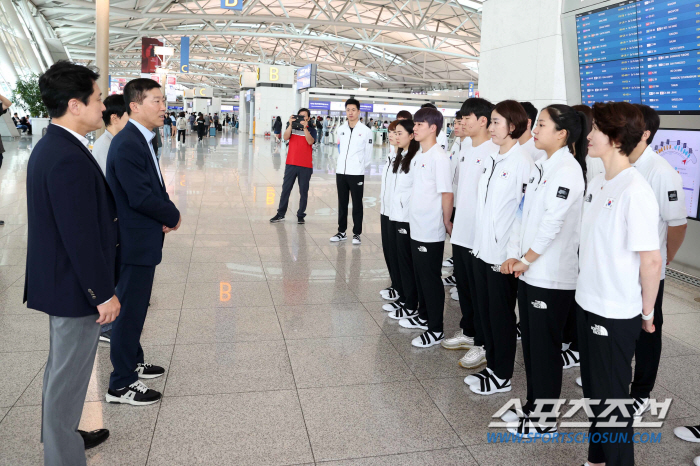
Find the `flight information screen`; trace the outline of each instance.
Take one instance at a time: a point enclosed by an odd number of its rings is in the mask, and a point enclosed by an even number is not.
[[[689,113],[700,114],[700,0],[636,0],[578,15],[576,19],[582,102],[589,105],[595,102],[622,101],[647,104],[661,113]]]

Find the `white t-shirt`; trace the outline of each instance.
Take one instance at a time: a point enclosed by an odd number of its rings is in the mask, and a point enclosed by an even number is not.
[[[516,217],[508,248],[508,257],[519,259],[531,249],[540,255],[519,278],[532,286],[549,289],[568,290],[575,290],[578,274],[578,254],[582,208],[585,187],[582,167],[565,146],[548,158],[539,160],[531,172],[521,212]]]
[[[436,138],[437,142],[437,145],[443,149],[446,153],[448,150],[448,140],[446,132],[447,131],[441,130],[439,134],[438,134]]]
[[[637,169],[631,168],[621,171],[614,179],[606,181],[604,175],[597,175],[588,186],[584,201],[579,258],[580,269],[576,290],[576,302],[586,311],[611,319],[630,319],[642,313],[642,293],[640,279],[640,251],[653,251],[659,249],[659,237],[657,231],[659,211],[652,189]]]
[[[452,179],[449,158],[440,145],[436,144],[426,152],[421,152],[414,157],[410,171],[413,175],[413,183],[410,204],[410,218],[411,239],[421,242],[431,243],[445,241],[446,232],[443,220],[442,193],[452,193]]]
[[[453,192],[455,195],[455,202],[454,206],[456,207],[457,190],[458,178],[457,172],[459,155],[462,141],[458,138],[456,138],[449,152],[449,156],[452,175],[452,180]]]
[[[681,226],[687,223],[686,215],[687,215],[682,179],[679,173],[670,165],[668,161],[655,152],[648,146],[645,151],[633,165],[642,175],[651,186],[659,206],[658,232],[659,234],[660,250],[663,260],[661,279],[665,279],[665,267],[667,260],[667,239],[668,227]]]
[[[507,258],[507,247],[510,237],[512,227],[529,180],[531,170],[534,166],[529,154],[522,150],[518,142],[505,154],[499,154],[500,147],[487,158],[478,186],[478,199],[475,226],[475,237],[472,253],[488,264],[500,266]]]
[[[460,188],[455,196],[455,204],[459,204],[460,208],[456,211],[451,239],[451,243],[472,250],[474,240],[476,215],[478,199],[478,185],[487,159],[492,154],[498,151],[498,146],[489,139],[477,147],[473,147],[471,139],[466,139],[461,147],[458,168],[458,177],[460,181]]]
[[[537,161],[547,157],[547,153],[543,150],[537,149],[535,145],[535,138],[531,137],[526,143],[521,145],[522,149],[529,154],[533,162],[538,162]]]
[[[588,184],[597,176],[601,174],[605,175],[605,168],[603,163],[600,158],[594,158],[587,155],[585,159],[587,167],[586,179]]]

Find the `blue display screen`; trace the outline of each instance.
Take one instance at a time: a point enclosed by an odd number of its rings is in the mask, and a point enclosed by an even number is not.
[[[638,0],[579,15],[576,19],[582,102],[588,105],[596,102],[621,101],[646,104],[660,112],[679,113],[700,113],[700,0]]]

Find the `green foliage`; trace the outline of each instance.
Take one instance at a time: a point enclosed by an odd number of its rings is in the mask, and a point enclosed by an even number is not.
[[[20,107],[27,112],[33,117],[39,117],[47,115],[48,112],[42,100],[38,82],[40,78],[35,74],[25,79],[18,79],[12,98],[12,102]]]

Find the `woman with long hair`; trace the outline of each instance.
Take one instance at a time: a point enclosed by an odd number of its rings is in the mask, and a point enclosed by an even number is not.
[[[196,122],[197,125],[198,139],[201,142],[204,136],[206,131],[206,127],[205,120],[203,115],[200,111],[199,113]]]
[[[404,302],[389,314],[390,318],[397,320],[418,316],[419,298],[414,271],[412,255],[409,219],[409,208],[413,183],[413,174],[410,170],[412,160],[420,150],[420,144],[414,139],[413,130],[413,120],[401,120],[393,122],[389,127],[390,133],[390,143],[393,137],[397,152],[391,168],[392,172],[396,177],[389,222],[393,227],[391,241],[395,246],[396,250],[398,269],[396,275],[397,281],[401,282]]]
[[[527,382],[527,401],[521,413],[511,411],[504,415],[504,420],[513,424],[508,431],[528,437],[540,434],[556,432],[556,419],[529,418],[529,413],[535,410],[538,400],[551,400],[560,398],[562,379],[561,347],[563,331],[570,311],[573,307],[578,270],[578,252],[585,179],[588,128],[585,115],[566,105],[550,105],[541,111],[533,130],[535,147],[547,155],[536,162],[529,179],[523,204],[510,235],[509,258],[501,266],[501,274],[514,274],[518,279],[518,304]],[[547,411],[543,405],[538,411]]]

